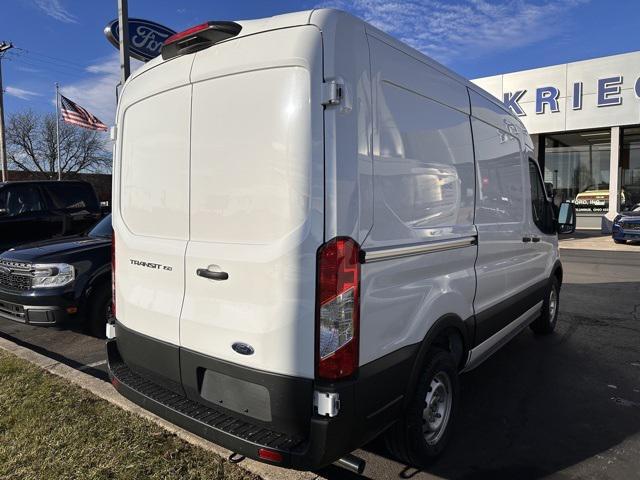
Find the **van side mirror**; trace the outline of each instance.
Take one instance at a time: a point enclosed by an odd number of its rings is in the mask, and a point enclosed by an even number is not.
[[[557,224],[557,234],[569,234],[574,232],[576,228],[576,208],[574,203],[568,202],[564,202],[560,205],[559,210]]]

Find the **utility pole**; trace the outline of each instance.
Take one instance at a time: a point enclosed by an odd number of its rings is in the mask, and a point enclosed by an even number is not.
[[[129,39],[129,29],[128,6],[128,0],[118,0],[119,43],[120,45],[119,51],[120,55],[121,79],[121,83],[123,86],[125,82],[130,75]]]
[[[2,181],[4,182],[8,181],[8,171],[6,153],[5,131],[3,99],[2,72],[1,66],[4,53],[14,46],[8,42],[1,42],[0,45],[0,160],[2,172]]]

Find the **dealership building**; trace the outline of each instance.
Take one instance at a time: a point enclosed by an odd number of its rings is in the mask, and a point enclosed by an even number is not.
[[[532,137],[546,182],[553,185],[556,201],[575,201],[578,213],[578,228],[610,230],[611,222],[618,212],[630,209],[640,202],[640,51],[618,55],[481,78],[472,81],[503,101],[522,120]]]

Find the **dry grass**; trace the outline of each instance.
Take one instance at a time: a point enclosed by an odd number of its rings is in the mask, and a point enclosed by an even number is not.
[[[0,479],[83,479],[232,479],[258,479],[255,476],[209,452],[185,442],[152,423],[116,407],[86,391],[7,353],[0,351]]]

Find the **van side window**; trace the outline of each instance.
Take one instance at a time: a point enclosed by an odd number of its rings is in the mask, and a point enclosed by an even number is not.
[[[519,141],[516,137],[476,119],[472,119],[472,123],[478,175],[478,191],[476,207],[476,224],[511,223],[524,222],[524,169],[521,158]]]
[[[375,160],[384,203],[408,228],[417,229],[457,225],[471,225],[473,221],[474,199],[475,193],[474,184],[475,180],[471,131],[467,115],[403,88],[383,82],[380,89],[379,106],[379,154]]]
[[[547,199],[545,188],[537,164],[531,159],[529,159],[529,171],[531,191],[532,211],[532,217],[535,224],[543,233],[554,234],[554,223],[552,206]]]

